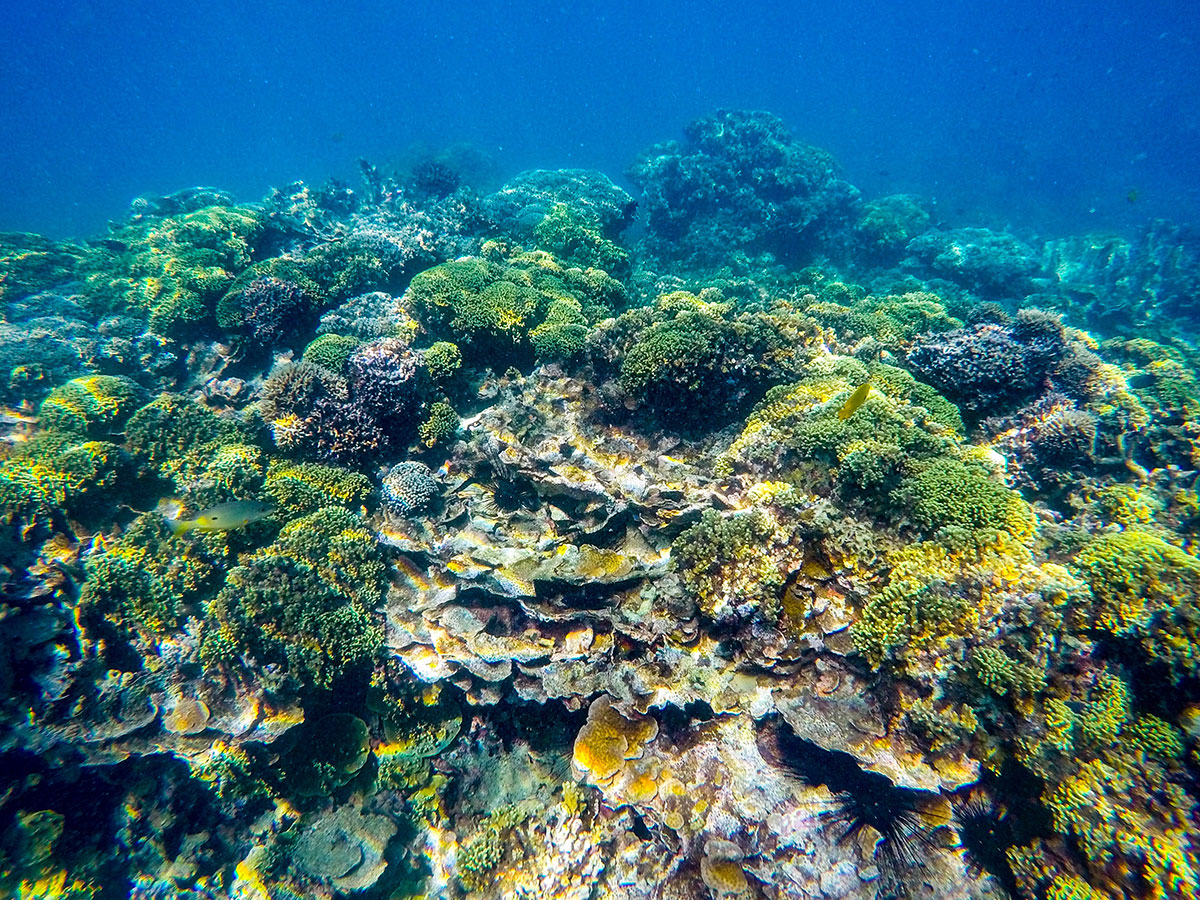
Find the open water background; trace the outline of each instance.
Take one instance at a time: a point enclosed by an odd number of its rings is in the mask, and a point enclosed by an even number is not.
[[[870,196],[909,190],[935,200],[942,220],[1004,226],[1042,235],[1132,229],[1154,216],[1200,222],[1200,6],[1193,0],[1154,3],[915,0],[904,2],[632,2],[313,2],[119,2],[45,0],[0,3],[0,228],[75,237],[97,233],[136,196],[209,183],[249,200],[296,178],[319,182],[332,174],[357,184],[356,157],[387,165],[414,145],[469,141],[495,159],[504,175],[529,167],[594,166],[616,177],[649,144],[679,136],[683,124],[720,106],[764,108],[783,116],[802,139],[835,152],[847,178]]]

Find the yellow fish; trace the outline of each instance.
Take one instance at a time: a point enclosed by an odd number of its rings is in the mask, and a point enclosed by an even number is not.
[[[271,504],[253,500],[241,500],[221,504],[201,512],[189,519],[169,519],[168,523],[174,535],[182,535],[192,531],[215,532],[240,529],[271,514],[275,510]]]
[[[863,404],[869,395],[871,388],[870,380],[862,384],[853,392],[845,403],[839,410],[837,414],[838,419],[844,421],[854,414]]]

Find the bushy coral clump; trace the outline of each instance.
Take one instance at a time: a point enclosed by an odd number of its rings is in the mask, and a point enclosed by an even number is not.
[[[352,510],[362,509],[374,489],[371,481],[364,475],[344,468],[313,463],[286,463],[275,460],[266,474],[264,492],[283,509],[292,514],[311,514],[326,506],[338,504]]]
[[[144,398],[144,390],[131,380],[122,376],[92,375],[74,379],[55,389],[42,403],[39,412],[44,427],[83,437],[98,439],[110,436],[120,428]]]
[[[238,442],[241,437],[235,424],[221,418],[201,403],[182,394],[162,394],[139,409],[129,418],[125,428],[125,443],[137,463],[148,473],[161,478],[184,477],[206,464],[211,453],[222,444]]]
[[[361,517],[341,507],[327,507],[288,523],[274,543],[248,557],[243,564],[230,571],[224,587],[210,603],[201,653],[210,662],[232,663],[239,658],[283,666],[287,674],[303,683],[330,686],[345,670],[371,663],[382,646],[382,628],[376,616],[385,585],[385,566],[381,550]]]
[[[799,357],[806,349],[804,328],[762,313],[735,313],[731,304],[723,303],[718,296],[674,292],[660,297],[652,308],[635,310],[618,319],[607,332],[594,338],[595,354],[614,351],[620,355],[618,378],[624,393],[647,406],[659,419],[675,428],[701,425],[694,412],[703,407],[706,427],[729,420],[758,400],[767,389],[794,371]]]
[[[212,324],[217,301],[225,294],[237,276],[252,263],[264,227],[259,212],[249,207],[215,205],[161,218],[150,218],[115,230],[110,240],[92,250],[87,257],[86,296],[95,309],[102,312],[136,311],[148,317],[151,329],[171,337],[192,336]]]
[[[538,245],[566,263],[583,268],[594,268],[602,270],[617,278],[624,278],[629,274],[630,261],[628,252],[615,242],[604,236],[598,221],[585,215],[568,204],[559,203],[554,205],[542,220],[534,227],[534,237]]]
[[[865,295],[858,289],[837,282],[823,285],[819,294],[808,295],[814,298],[805,304],[803,311],[822,324],[833,329],[841,340],[850,343],[871,339],[879,346],[895,349],[907,348],[918,335],[939,333],[961,328],[962,322],[948,313],[942,300],[935,294],[923,291],[909,291],[903,294]]]
[[[779,615],[780,596],[787,574],[779,569],[780,553],[772,545],[778,526],[769,512],[759,508],[724,517],[715,510],[705,510],[700,521],[679,535],[672,547],[672,562],[685,588],[695,599],[702,613],[710,619],[718,622],[749,618],[756,613],[769,621]]]
[[[932,218],[918,197],[906,193],[881,197],[864,204],[861,214],[855,226],[855,236],[863,254],[869,259],[880,263],[893,264],[899,260],[911,240],[929,229]]]
[[[1150,657],[1166,663],[1177,679],[1200,671],[1200,620],[1193,600],[1200,589],[1200,560],[1154,533],[1137,528],[1099,535],[1088,542],[1078,554],[1074,563],[1090,586],[1093,599],[1089,607],[1080,611],[1081,627],[1097,629],[1112,636],[1135,639]]]
[[[539,351],[560,356],[570,349],[565,343],[576,328],[624,303],[624,289],[601,269],[568,269],[547,253],[533,253],[498,261],[484,258],[459,259],[422,272],[413,279],[403,299],[414,316],[435,338],[456,342],[467,357],[497,367],[521,362]],[[532,343],[532,336],[540,327],[538,343]]]
[[[426,369],[434,383],[440,385],[446,385],[454,379],[462,368],[462,354],[457,345],[452,342],[444,341],[437,341],[425,349],[423,356]]]
[[[2,233],[0,237],[0,301],[8,303],[37,292],[66,283],[74,279],[78,263],[83,254],[82,249],[68,243],[55,241],[40,235],[24,233]]]
[[[459,415],[449,401],[442,399],[429,405],[427,418],[418,427],[418,434],[423,445],[427,448],[432,448],[454,437],[458,430],[460,423]]]
[[[906,476],[892,493],[892,503],[905,511],[913,522],[932,533],[944,528],[961,528],[972,532],[990,529],[1000,529],[1021,538],[1031,535],[1035,526],[1034,516],[1029,506],[1019,495],[985,472],[952,458],[939,458],[922,465]]]
[[[818,246],[826,231],[852,220],[858,192],[836,176],[833,157],[823,151],[799,142],[780,118],[763,111],[719,110],[716,114],[696,120],[685,128],[685,143],[666,142],[647,149],[629,170],[629,177],[642,189],[649,250],[666,259],[682,257],[702,263],[726,264],[733,254],[767,252],[791,261]]]
[[[85,564],[86,578],[80,600],[80,608],[85,622],[106,621],[127,633],[158,634],[168,633],[179,627],[183,616],[216,584],[217,570],[193,544],[173,534],[163,518],[155,514],[143,514],[116,541],[89,557]]]
[[[753,471],[766,467],[801,475],[817,488],[836,487],[843,496],[861,498],[881,513],[909,513],[906,495],[897,493],[904,481],[935,460],[954,457],[961,421],[955,408],[933,390],[893,367],[880,364],[867,365],[844,357],[823,356],[805,366],[801,380],[773,388],[748,418],[745,427],[717,462],[718,472]],[[864,403],[850,416],[838,415],[856,387],[865,383],[871,385]]]
[[[637,203],[634,198],[601,172],[581,169],[537,169],[521,172],[483,200],[488,217],[506,233],[521,241],[532,239],[536,229],[555,208],[566,205],[572,214],[594,224],[601,234],[608,239],[614,238],[632,222]]]
[[[347,361],[363,343],[361,339],[351,336],[329,333],[321,335],[306,345],[302,354],[303,360],[317,364],[338,374],[344,374]]]

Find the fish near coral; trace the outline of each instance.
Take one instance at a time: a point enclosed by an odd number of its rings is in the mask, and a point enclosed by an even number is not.
[[[861,385],[853,392],[845,403],[838,411],[837,416],[839,420],[844,421],[850,418],[863,404],[869,395],[871,388],[871,383],[869,379]]]
[[[172,533],[178,536],[194,531],[207,532],[219,532],[243,528],[270,515],[274,510],[274,506],[266,502],[251,500],[240,500],[221,504],[203,511],[189,519],[169,519],[168,523]]]

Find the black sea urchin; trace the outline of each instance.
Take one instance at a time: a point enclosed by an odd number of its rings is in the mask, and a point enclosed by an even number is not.
[[[766,721],[760,733],[758,745],[765,758],[787,770],[807,784],[824,786],[834,794],[829,806],[819,817],[839,829],[838,844],[857,837],[868,826],[881,835],[874,853],[881,877],[880,897],[902,895],[905,871],[922,863],[923,849],[932,846],[931,829],[944,824],[940,817],[929,811],[930,802],[936,798],[936,794],[897,786],[883,775],[862,769],[850,754],[826,750],[796,735],[786,722],[776,719]]]

